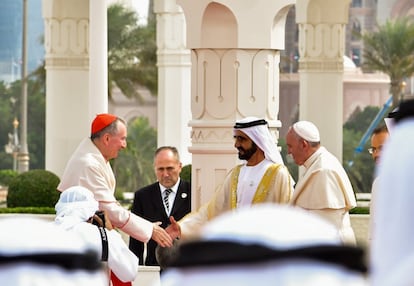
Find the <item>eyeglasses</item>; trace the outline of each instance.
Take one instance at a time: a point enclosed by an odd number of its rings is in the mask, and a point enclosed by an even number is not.
[[[371,154],[375,153],[376,152],[380,152],[382,150],[382,146],[378,146],[380,147],[372,147],[368,148],[368,152]]]

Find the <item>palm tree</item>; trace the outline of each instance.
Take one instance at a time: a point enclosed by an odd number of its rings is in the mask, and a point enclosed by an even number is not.
[[[147,26],[140,26],[137,22],[138,16],[135,11],[131,10],[119,4],[115,4],[108,7],[108,95],[110,100],[113,88],[117,86],[128,98],[135,97],[143,104],[143,99],[137,88],[137,84],[148,88],[154,94],[156,94],[157,88],[156,46],[155,33],[155,21],[148,21]]]
[[[128,148],[122,151],[112,164],[117,180],[117,189],[121,192],[126,191],[133,192],[146,185],[153,183],[156,179],[153,167],[153,158],[157,144],[157,133],[155,129],[150,126],[148,118],[139,117],[128,124]]]
[[[399,98],[401,94],[405,79],[411,77],[414,73],[414,24],[411,18],[400,18],[393,20],[389,20],[383,25],[379,26],[377,30],[372,32],[368,32],[361,35],[364,43],[364,59],[363,66],[371,70],[375,70],[380,71],[388,75],[391,81],[390,92],[393,97],[393,108],[397,107],[399,103]]]

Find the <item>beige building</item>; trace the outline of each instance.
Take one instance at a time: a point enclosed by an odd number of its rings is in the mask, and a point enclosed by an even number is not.
[[[358,109],[362,110],[367,106],[375,106],[382,107],[389,97],[389,80],[386,75],[375,73],[363,73],[359,67],[363,61],[363,42],[359,38],[355,36],[355,33],[371,31],[375,29],[377,23],[382,24],[387,19],[404,16],[410,16],[414,17],[414,2],[409,0],[354,0],[350,2],[349,11],[349,20],[346,26],[344,62],[343,101],[343,123],[347,120],[352,113]],[[286,22],[286,49],[281,54],[280,97],[280,111],[279,115],[282,125],[280,132],[281,138],[285,134],[289,125],[299,117],[299,76],[297,73],[299,64],[298,43],[299,29],[295,20],[296,16],[296,11],[294,6],[289,11]],[[414,86],[414,80],[410,79],[407,83],[404,93],[408,96],[413,94]]]
[[[344,67],[343,92],[343,107],[342,122],[345,123],[353,112],[357,110],[362,110],[368,106],[377,106],[381,107],[389,98],[389,79],[386,75],[377,73],[373,74],[362,73],[360,69],[355,66],[351,60],[348,58],[343,61],[349,65]],[[280,75],[280,108],[279,117],[282,123],[279,134],[280,138],[284,138],[287,132],[288,127],[293,123],[299,119],[299,77],[298,73],[284,73]],[[323,113],[328,106],[320,106],[320,112]],[[322,85],[320,88],[323,89]]]

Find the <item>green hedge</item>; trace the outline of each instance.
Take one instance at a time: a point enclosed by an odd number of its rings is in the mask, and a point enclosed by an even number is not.
[[[192,168],[191,164],[189,164],[184,166],[183,166],[180,174],[180,178],[183,180],[191,183],[191,166]]]
[[[11,181],[9,185],[7,199],[7,207],[11,208],[16,207],[54,207],[59,198],[60,192],[57,191],[57,186],[60,181],[59,177],[50,171],[37,169],[39,170],[31,170],[20,174]]]
[[[9,186],[10,182],[16,177],[18,176],[18,172],[10,169],[3,169],[5,170],[0,170],[0,185],[3,186]]]
[[[16,213],[35,214],[55,214],[55,209],[51,207],[16,207],[14,208],[0,208],[0,214],[12,213]]]
[[[369,214],[370,212],[369,207],[356,207],[352,209],[348,212],[351,214]]]

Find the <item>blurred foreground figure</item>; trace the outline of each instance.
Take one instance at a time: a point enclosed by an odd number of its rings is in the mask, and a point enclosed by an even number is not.
[[[96,251],[101,258],[106,263],[110,270],[120,281],[127,282],[134,281],[137,275],[138,258],[131,252],[119,233],[113,227],[107,215],[98,227],[93,221],[97,219],[96,214],[98,210],[98,203],[94,198],[93,193],[87,189],[81,186],[73,186],[62,192],[58,201],[55,206],[56,212],[56,216],[54,224],[69,232],[73,232],[83,239]]]
[[[372,286],[391,286],[414,285],[414,273],[413,269],[414,261],[414,233],[413,222],[414,210],[413,206],[414,200],[413,184],[414,154],[414,100],[409,100],[401,103],[393,117],[394,123],[391,134],[384,146],[378,173],[378,186],[374,208],[374,212],[376,224],[373,230],[374,238],[371,248]]]
[[[206,286],[214,285],[237,286],[265,285],[313,286],[328,285],[332,286],[347,285],[355,286],[368,285],[365,275],[366,269],[364,262],[364,254],[362,250],[353,246],[344,246],[335,227],[316,215],[310,214],[298,208],[272,204],[263,204],[221,215],[202,228],[200,238],[180,243],[177,256],[165,271],[161,278],[161,285],[166,286]]]
[[[0,277],[1,285],[14,286],[71,286],[108,285],[108,280],[104,272],[97,253],[90,250],[82,239],[74,234],[70,233],[50,224],[50,222],[38,219],[18,217],[19,218],[8,218],[0,220],[0,228],[2,229],[0,237]]]

